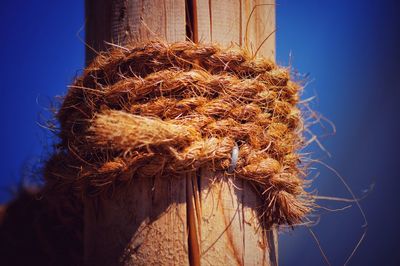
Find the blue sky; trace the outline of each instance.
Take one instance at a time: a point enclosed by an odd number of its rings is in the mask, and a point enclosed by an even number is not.
[[[400,59],[400,21],[398,17],[399,5],[392,1],[311,1],[297,1],[279,0],[277,4],[277,62],[287,66],[291,57],[291,65],[295,70],[307,75],[310,82],[304,94],[318,96],[312,107],[333,122],[337,129],[336,135],[324,139],[323,143],[333,156],[329,158],[315,146],[309,148],[314,158],[322,160],[340,172],[357,195],[363,195],[363,191],[374,184],[374,190],[361,203],[369,221],[368,234],[349,265],[395,265],[400,263],[400,256],[397,243],[400,236],[397,223],[399,210],[397,193],[400,182],[398,177],[399,121],[398,101],[400,97],[399,65]],[[3,101],[0,105],[0,119],[2,126],[0,137],[2,152],[0,156],[0,167],[2,171],[0,199],[4,200],[9,196],[8,188],[16,184],[19,177],[32,171],[32,166],[38,165],[49,149],[49,134],[40,127],[42,115],[48,115],[48,108],[54,96],[64,94],[67,86],[84,66],[84,46],[78,35],[83,38],[84,11],[83,1],[18,1],[4,0],[0,9],[1,40],[0,59],[0,96]],[[356,207],[339,212],[321,212],[320,223],[311,229],[316,233],[325,252],[334,265],[342,265],[361,235],[363,219]],[[282,265],[322,265],[323,261],[315,241],[305,227],[281,235],[280,248],[280,260]],[[333,173],[322,166],[318,166],[319,175],[314,186],[321,195],[349,197],[344,187]],[[347,205],[321,201],[320,204],[332,208]]]

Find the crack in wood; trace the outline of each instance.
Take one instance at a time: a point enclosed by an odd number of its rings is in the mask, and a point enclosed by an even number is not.
[[[186,22],[186,37],[190,40],[196,43],[198,42],[198,36],[197,15],[197,5],[196,0],[185,0],[185,4]]]
[[[188,248],[189,262],[191,266],[200,266],[201,255],[200,252],[200,217],[200,209],[198,204],[199,200],[199,195],[197,187],[197,178],[196,174],[192,173],[187,173],[186,185],[187,205],[186,203],[187,211],[187,216],[188,238]]]

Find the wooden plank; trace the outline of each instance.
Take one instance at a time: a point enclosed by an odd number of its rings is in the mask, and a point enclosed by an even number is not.
[[[201,174],[199,194],[201,208],[197,211],[201,217],[197,223],[200,227],[200,232],[201,265],[276,265],[278,260],[277,247],[277,233],[276,229],[266,231],[262,226],[262,221],[258,220],[256,211],[262,204],[259,198],[249,185],[240,180],[228,180],[204,168]],[[197,14],[198,21],[197,26],[199,40],[203,42],[216,42],[226,46],[233,43],[247,48],[252,52],[275,60],[275,9],[273,0],[228,1],[214,0],[196,0]]]
[[[239,0],[235,1],[227,0],[196,0],[198,23],[198,31],[199,41],[208,43],[213,42],[228,45],[232,43],[245,47],[247,46],[249,50],[255,53],[260,46],[258,53],[256,54],[275,60],[275,0]]]
[[[188,265],[188,258],[186,208],[186,178],[167,179],[155,178],[156,179],[135,178],[134,183],[114,191],[112,199],[103,198],[95,199],[87,198],[85,202],[85,265],[165,265],[173,263],[179,265]],[[151,39],[160,39],[172,42],[185,40],[186,36],[185,21],[185,0],[145,0],[141,1],[103,0],[98,7],[93,0],[87,0],[87,8],[96,7],[90,13],[87,31],[88,43],[95,43],[97,49],[105,49],[104,41],[123,44],[130,40],[139,42]],[[94,54],[89,51],[87,55],[89,62]],[[106,11],[102,8],[111,8],[111,12]]]
[[[158,177],[154,179],[148,178],[136,178],[133,183],[123,189],[119,189],[113,193],[112,199],[87,199],[85,203],[85,265],[167,265],[174,261],[177,265],[188,265],[188,256],[186,220],[186,203],[185,178],[175,179],[165,179]]]
[[[199,40],[207,43],[211,42],[223,44],[228,44],[233,43],[240,44],[240,18],[241,14],[240,1],[236,1],[198,0],[194,0],[197,1],[198,32]]]
[[[159,39],[171,42],[182,41],[186,39],[185,16],[185,0],[147,0],[137,1],[115,0],[86,0],[86,42],[88,46],[86,50],[86,63],[88,64],[96,55],[96,51],[101,51],[108,48],[104,41],[119,44],[123,44],[129,41],[143,42],[152,39]]]
[[[259,213],[257,212],[262,204],[259,198],[248,184],[242,180],[229,180],[218,174],[203,169],[201,183],[201,204],[202,208],[201,231],[201,265],[277,265],[276,249],[277,243],[270,240],[275,240],[274,235],[277,232],[273,230],[264,230],[258,217]]]
[[[248,47],[248,49],[254,53],[258,50],[257,54],[274,60],[275,56],[276,37],[275,32],[275,0],[247,0],[245,1],[241,1],[242,27],[242,45]]]
[[[193,174],[175,179],[135,179],[134,183],[113,193],[118,196],[111,199],[87,199],[85,203],[85,260],[88,265],[172,265],[275,265],[277,261],[277,243],[276,230],[264,231],[257,217],[256,209],[262,204],[253,190],[241,180],[228,180],[221,178],[221,173],[214,173],[202,168],[199,179]],[[110,24],[101,24],[102,28],[97,27],[96,22],[88,21],[91,28],[87,28],[88,43],[95,41],[100,49],[104,49],[99,40],[123,44],[129,40],[140,42],[152,39],[162,39],[171,42],[184,40],[186,36],[184,0],[127,1],[119,0],[102,0],[103,7],[111,7],[110,18],[105,20]],[[192,4],[195,33],[193,39],[203,42],[217,42],[224,45],[233,43],[243,46],[247,44],[255,51],[269,33],[274,30],[275,20],[274,6],[255,6],[261,3],[273,3],[273,0],[228,1],[216,0],[194,0]],[[274,58],[275,38],[273,34],[259,50],[258,54]],[[246,35],[246,21],[251,14]],[[98,14],[109,14],[103,11]],[[86,0],[93,4],[93,0]]]
[[[100,51],[105,50],[105,45],[104,41],[108,41],[111,40],[111,28],[112,0],[85,0],[85,40],[86,44],[85,61],[87,66],[96,55],[96,51]]]
[[[113,9],[115,14],[113,15],[112,24],[113,37],[112,41],[115,43],[125,43],[129,40],[133,40],[139,42],[147,41],[153,39],[161,39],[172,42],[185,40],[186,35],[185,24],[185,0],[180,0],[176,1],[172,0],[144,0],[142,1],[114,1],[114,5]]]

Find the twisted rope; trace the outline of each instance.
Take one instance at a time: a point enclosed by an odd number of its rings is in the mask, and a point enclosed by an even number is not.
[[[289,71],[264,58],[254,58],[245,51],[237,48],[224,49],[216,45],[195,44],[187,42],[170,44],[152,42],[139,46],[128,46],[100,54],[69,89],[58,115],[61,128],[59,150],[47,164],[46,175],[48,182],[53,188],[66,189],[80,193],[102,193],[110,187],[132,181],[137,177],[149,177],[160,174],[166,178],[174,176],[182,172],[195,171],[202,167],[211,167],[216,171],[223,171],[230,177],[241,178],[251,182],[265,203],[262,207],[269,224],[296,224],[310,211],[311,201],[304,189],[304,172],[299,165],[300,158],[298,151],[303,145],[301,112],[297,106],[301,87],[290,79]]]

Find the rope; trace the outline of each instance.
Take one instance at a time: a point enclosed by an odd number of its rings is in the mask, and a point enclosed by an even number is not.
[[[223,171],[231,178],[241,178],[251,183],[265,203],[261,210],[269,224],[293,224],[299,222],[310,211],[311,201],[304,189],[304,172],[299,165],[300,157],[298,151],[303,145],[301,112],[297,106],[301,87],[290,79],[289,70],[263,58],[253,57],[244,50],[237,48],[224,49],[216,45],[196,44],[186,42],[170,44],[158,42],[152,42],[139,46],[116,47],[98,56],[70,88],[57,115],[60,125],[58,151],[48,163],[46,170],[48,183],[54,188],[67,189],[77,193],[100,194],[112,187],[130,181],[134,182],[135,177],[149,177],[160,174],[166,178],[188,171],[195,171],[202,167],[212,167],[216,171]]]

